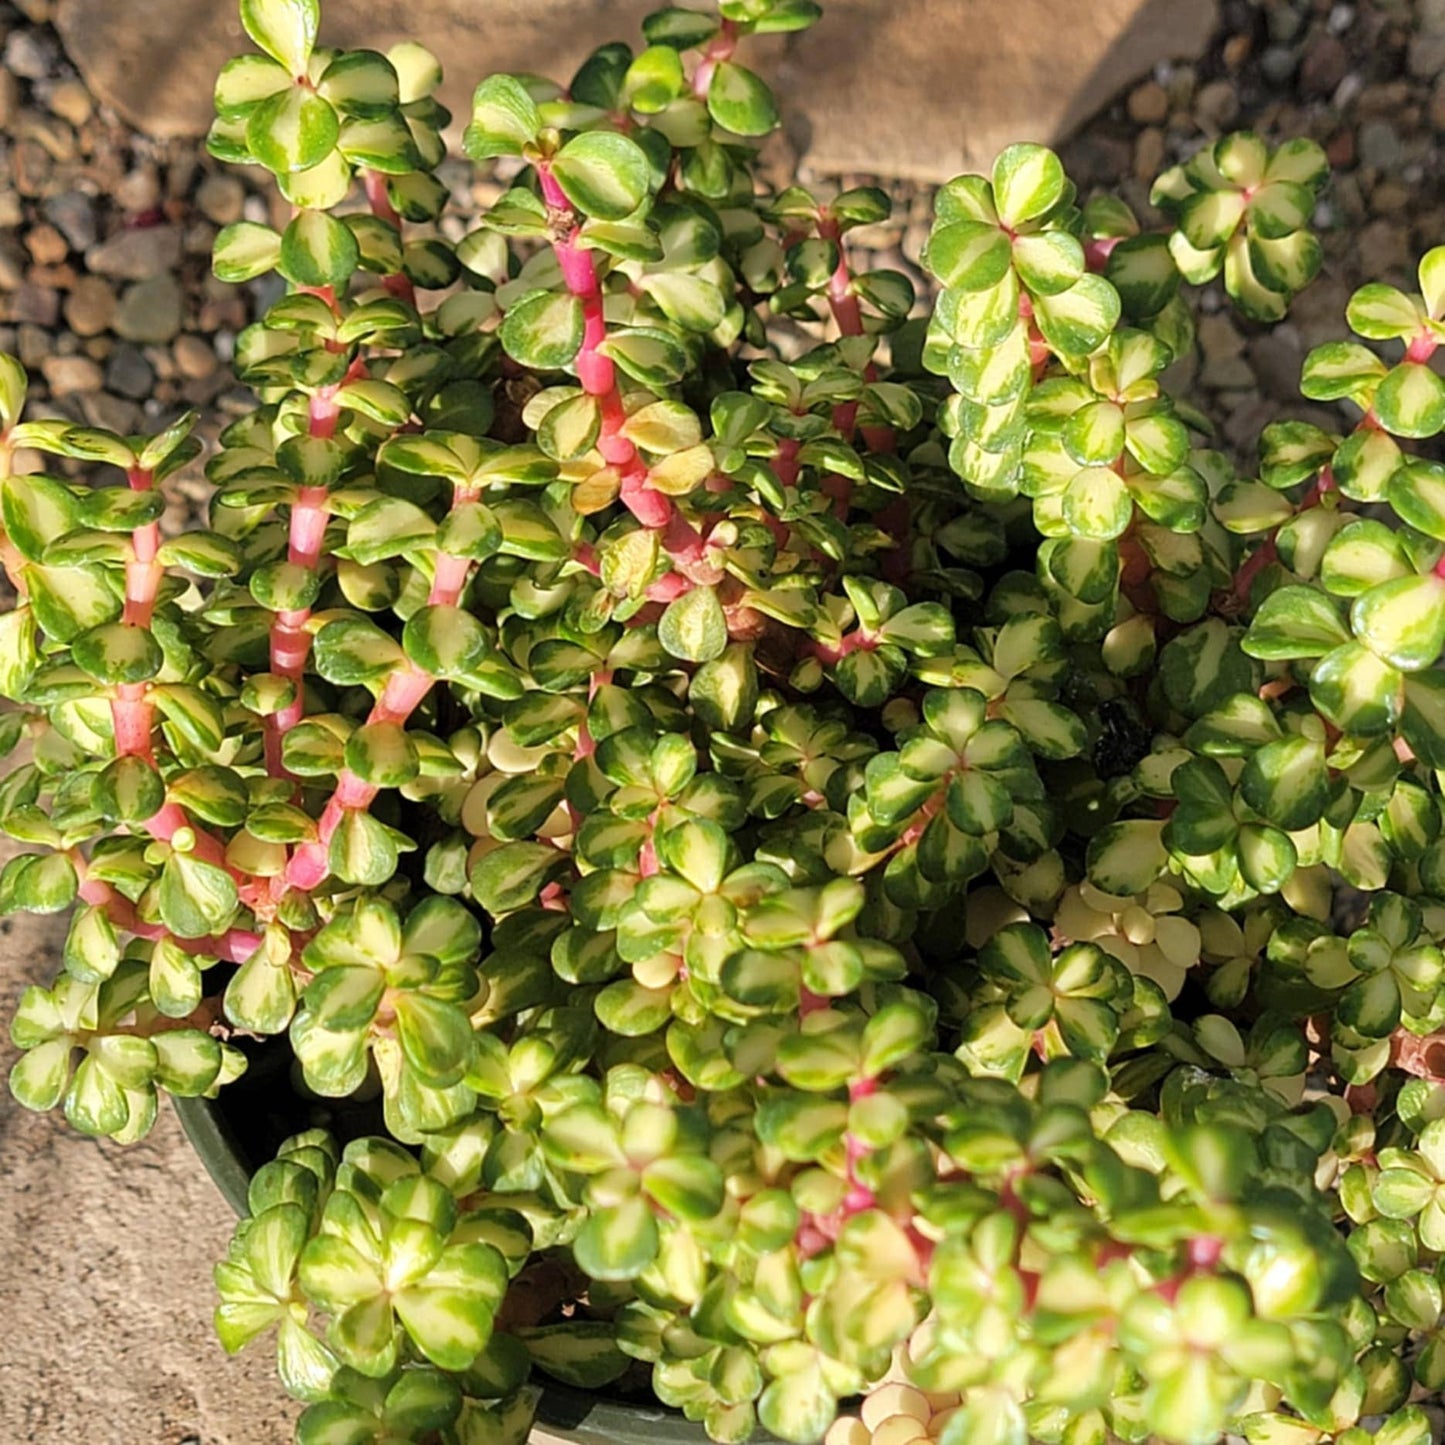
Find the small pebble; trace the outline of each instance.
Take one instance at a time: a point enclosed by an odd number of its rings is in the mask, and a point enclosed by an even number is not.
[[[1305,54],[1299,73],[1300,88],[1303,95],[1321,97],[1330,95],[1345,77],[1349,66],[1349,52],[1339,39],[1327,34],[1312,44]]]
[[[204,338],[193,334],[184,334],[176,339],[172,351],[177,370],[185,377],[197,380],[207,379],[217,371],[218,362],[214,349]]]
[[[64,310],[66,322],[72,331],[83,337],[95,336],[109,328],[115,313],[118,301],[111,286],[102,276],[87,275],[80,278],[66,299]]]
[[[196,203],[207,219],[219,226],[229,225],[242,219],[246,198],[244,186],[236,177],[223,173],[207,175],[197,190]]]
[[[13,290],[10,303],[8,319],[18,322],[28,322],[41,327],[54,327],[59,317],[60,301],[58,290],[26,281]]]
[[[48,330],[37,325],[25,323],[19,326],[17,340],[17,353],[22,364],[29,370],[37,369],[45,358],[55,353],[55,340]]]
[[[41,224],[31,228],[26,238],[26,246],[36,264],[42,266],[53,266],[63,261],[69,253],[69,247],[65,239],[53,225]]]
[[[1207,360],[1237,357],[1244,350],[1244,341],[1236,329],[1229,313],[1222,311],[1199,318],[1197,332],[1200,348]]]
[[[1361,126],[1357,138],[1358,155],[1361,164],[1379,170],[1388,171],[1399,165],[1403,152],[1399,136],[1391,122],[1382,120],[1369,120]]]
[[[179,284],[171,274],[165,273],[134,283],[123,295],[112,323],[113,330],[124,339],[139,342],[162,343],[170,341],[180,330],[184,303]]]
[[[1270,46],[1263,53],[1260,60],[1261,71],[1267,80],[1276,85],[1285,84],[1294,74],[1299,62],[1297,51],[1281,46]]]
[[[85,260],[92,271],[124,279],[138,280],[157,276],[175,268],[181,259],[181,240],[179,231],[169,226],[145,226],[121,231],[87,252]]]
[[[17,29],[10,34],[4,46],[3,67],[17,77],[33,81],[43,80],[53,73],[59,59],[58,47],[53,38],[36,30],[28,29]]]
[[[102,386],[103,374],[96,362],[85,356],[51,356],[42,361],[40,369],[52,394],[57,397],[98,390]]]
[[[23,282],[27,258],[19,241],[14,235],[0,234],[0,292],[15,290]]]
[[[42,208],[47,218],[63,235],[73,250],[83,252],[95,245],[97,238],[95,203],[92,197],[80,191],[69,190],[46,199]]]
[[[1154,80],[1149,80],[1134,89],[1128,97],[1127,112],[1132,120],[1145,125],[1154,125],[1163,121],[1169,113],[1169,97],[1164,87]]]
[[[1401,180],[1387,179],[1376,185],[1370,195],[1370,207],[1376,214],[1387,215],[1399,214],[1406,210],[1412,197],[1412,188]]]
[[[107,363],[105,374],[105,385],[108,390],[125,397],[140,400],[150,395],[156,376],[139,348],[126,341],[116,346]]]
[[[1195,109],[1198,117],[1205,125],[1218,129],[1227,128],[1239,114],[1239,97],[1232,83],[1222,79],[1208,83],[1200,89],[1195,100]]]
[[[1141,183],[1151,183],[1162,170],[1166,152],[1164,131],[1155,125],[1141,131],[1136,141],[1133,164],[1134,175]]]
[[[88,424],[125,435],[137,431],[141,422],[141,409],[131,401],[124,400],[107,392],[97,391],[80,397],[81,408]]]
[[[90,118],[94,110],[94,103],[89,91],[81,81],[74,79],[67,79],[58,82],[51,87],[46,98],[50,110],[77,128],[83,126]]]
[[[1356,238],[1355,252],[1362,270],[1372,280],[1391,280],[1393,274],[1403,273],[1410,264],[1408,234],[1392,220],[1379,219],[1363,227]]]
[[[1251,36],[1246,33],[1237,33],[1228,39],[1222,49],[1222,58],[1226,67],[1232,70],[1238,69],[1252,53],[1253,44]]]
[[[132,213],[139,214],[152,210],[159,204],[161,194],[158,174],[154,165],[146,163],[128,172],[117,184],[114,190],[115,199],[121,208]]]
[[[20,103],[19,85],[18,78],[7,69],[0,69],[0,130],[7,129],[11,123]]]

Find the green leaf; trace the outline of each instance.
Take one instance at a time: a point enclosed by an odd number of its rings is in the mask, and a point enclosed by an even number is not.
[[[572,1249],[577,1264],[590,1278],[601,1281],[618,1281],[635,1279],[647,1269],[656,1257],[659,1243],[657,1224],[646,1202],[640,1196],[608,1207],[593,1208],[573,1242]]]
[[[279,175],[306,171],[324,161],[334,149],[340,134],[340,122],[332,106],[312,89],[292,84],[256,106],[247,120],[246,135],[251,152],[262,165]]]
[[[29,1048],[16,1062],[10,1071],[9,1084],[12,1095],[25,1108],[42,1112],[52,1109],[60,1102],[70,1081],[73,1046],[70,1037],[59,1037]]]
[[[360,257],[357,241],[352,231],[338,220],[320,210],[302,210],[291,220],[281,238],[277,267],[287,279],[298,285],[344,287],[358,266]]]
[[[163,923],[180,938],[200,938],[222,932],[229,923],[238,903],[236,883],[225,869],[183,853],[172,853],[163,866],[158,893],[158,903]]]
[[[472,160],[483,160],[502,155],[520,155],[524,148],[535,141],[541,126],[541,118],[535,102],[521,81],[510,75],[494,75],[482,81],[474,92],[471,121],[464,132],[463,149]]]
[[[1434,665],[1445,645],[1445,579],[1432,574],[1394,579],[1371,589],[1355,599],[1350,618],[1356,636],[1381,660],[1409,673]]]
[[[491,914],[500,915],[514,911],[532,901],[546,884],[570,867],[568,855],[541,843],[512,842],[484,855],[472,869],[470,883],[478,902]]]
[[[240,0],[240,17],[244,28],[255,44],[282,65],[290,77],[298,80],[306,76],[319,25],[319,7],[315,0]]]
[[[616,1329],[609,1321],[573,1320],[557,1324],[517,1331],[535,1365],[547,1374],[574,1388],[596,1390],[618,1379],[630,1365],[630,1358],[618,1348]]]
[[[213,247],[212,270],[219,280],[232,284],[244,283],[277,267],[281,252],[281,238],[270,227],[247,221],[240,221],[224,227],[217,236]]]
[[[707,108],[713,119],[726,130],[741,136],[763,136],[775,129],[780,121],[775,98],[766,83],[752,71],[730,61],[721,61],[716,65],[707,91]]]
[[[1084,356],[1096,349],[1116,326],[1120,317],[1119,293],[1101,276],[1087,275],[1067,290],[1056,295],[1037,297],[1035,304],[1035,320],[1048,344],[1067,356]]]
[[[567,292],[536,291],[531,293],[511,307],[505,315],[499,334],[504,348],[513,359],[522,365],[540,370],[555,370],[568,366],[581,347],[584,334],[584,317],[581,300]]]
[[[1012,245],[1012,261],[1024,286],[1034,294],[1057,294],[1073,286],[1085,273],[1084,249],[1073,236],[1063,231],[1048,231],[1033,235],[1017,236]]]
[[[658,640],[671,655],[685,661],[705,663],[721,657],[726,648],[728,639],[726,618],[715,588],[698,586],[693,588],[669,604],[658,625]]]
[[[141,627],[118,622],[105,624],[81,635],[72,643],[72,656],[77,666],[99,682],[109,685],[140,684],[156,676],[163,665],[163,653],[151,631]]]
[[[1008,238],[996,225],[964,219],[936,228],[929,237],[924,259],[928,268],[944,286],[955,287],[971,292],[984,290],[997,284],[1010,269],[1011,255]]]
[[[1298,831],[1318,821],[1328,800],[1328,782],[1323,745],[1304,737],[1290,737],[1266,744],[1250,756],[1240,780],[1241,792],[1250,806],[1279,828],[1289,832]]]
[[[1319,656],[1351,640],[1350,632],[1329,599],[1312,588],[1290,585],[1271,593],[1260,607],[1240,646],[1250,656],[1266,660]]]
[[[398,995],[396,1005],[398,1038],[407,1063],[432,1087],[445,1088],[460,1082],[470,1065],[473,1051],[473,1036],[467,1015],[456,1006],[415,991],[404,991]]]
[[[1431,438],[1445,429],[1445,380],[1425,364],[1406,361],[1396,366],[1380,381],[1374,395],[1374,411],[1385,429],[1398,436],[1410,438]]]
[[[1306,356],[1299,388],[1308,399],[1330,401],[1358,395],[1376,383],[1386,373],[1387,367],[1372,351],[1360,344],[1351,342],[1333,342],[1317,347]]]
[[[628,137],[612,131],[590,131],[578,135],[564,145],[552,162],[552,174],[570,202],[585,215],[606,220],[620,220],[635,212],[647,196],[652,167],[642,149]]]
[[[1403,522],[1438,541],[1445,541],[1445,465],[1412,458],[1394,472],[1385,490],[1385,498]]]
[[[1014,144],[1002,151],[994,162],[992,173],[993,196],[1000,222],[1012,229],[1027,221],[1034,220],[1051,210],[1063,196],[1065,177],[1060,159],[1047,148],[1033,144]]]
[[[1346,308],[1346,318],[1352,330],[1368,339],[1380,341],[1412,338],[1423,324],[1424,319],[1417,304],[1396,288],[1378,283],[1370,283],[1358,289],[1352,296]]]
[[[1126,820],[1107,825],[1090,841],[1086,864],[1090,880],[1105,893],[1124,897],[1143,892],[1157,879],[1167,863],[1167,853],[1162,836],[1163,824],[1150,820]]]

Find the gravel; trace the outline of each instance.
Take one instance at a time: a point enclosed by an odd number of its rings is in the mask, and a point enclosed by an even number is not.
[[[1216,419],[1242,467],[1252,467],[1262,397],[1277,414],[1339,418],[1298,398],[1298,369],[1308,348],[1344,335],[1343,305],[1367,278],[1411,286],[1413,258],[1445,236],[1445,0],[1367,0],[1351,5],[1319,0],[1222,0],[1220,25],[1211,45],[1195,62],[1158,65],[1059,148],[1084,198],[1102,189],[1120,193],[1148,227],[1160,222],[1147,201],[1154,176],[1231,127],[1254,128],[1271,141],[1308,134],[1325,147],[1337,174],[1315,217],[1327,257],[1324,276],[1295,302],[1289,324],[1274,334],[1231,316],[1217,283],[1203,290],[1199,356],[1181,369],[1191,400]],[[10,184],[0,184],[0,347],[18,351],[37,372],[32,396],[97,424],[154,429],[186,404],[223,412],[242,396],[225,374],[238,334],[279,291],[273,279],[232,287],[209,275],[208,253],[218,229],[241,219],[276,222],[286,216],[260,172],[218,164],[197,141],[151,139],[131,131],[95,101],[66,61],[50,24],[52,0],[0,0],[0,157]],[[880,184],[894,200],[893,219],[849,236],[854,267],[901,269],[924,297],[930,285],[918,262],[933,213],[931,188],[867,176],[817,176],[803,171],[805,184]],[[501,190],[497,181],[453,160],[443,174],[464,214],[448,219],[449,234],[461,235]],[[784,183],[793,164],[785,143],[768,152],[769,180]],[[212,436],[223,418],[211,415],[203,425]]]

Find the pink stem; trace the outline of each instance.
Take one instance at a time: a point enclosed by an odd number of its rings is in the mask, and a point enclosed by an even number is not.
[[[1431,331],[1425,330],[1416,335],[1408,345],[1404,359],[1409,362],[1424,364],[1432,358],[1440,343]]]
[[[362,173],[365,192],[369,206],[374,216],[395,228],[400,238],[403,232],[402,221],[389,199],[385,174],[365,168]],[[415,289],[410,279],[401,272],[386,275],[382,281],[383,288],[393,295],[415,307],[416,303]]]
[[[158,523],[149,523],[133,530],[131,542],[132,555],[125,565],[125,601],[122,617],[125,625],[149,630],[165,569],[158,559],[160,536]],[[147,683],[117,684],[110,706],[117,756],[135,756],[155,766],[151,737],[155,721]],[[168,802],[146,822],[147,831],[160,841],[170,842],[179,830],[189,830],[194,837],[193,855],[205,861],[225,867],[225,847],[218,839],[194,825],[178,805]],[[127,482],[132,491],[150,492],[153,474],[138,467],[127,470]]]
[[[1084,244],[1085,268],[1091,272],[1098,273],[1103,271],[1113,250],[1122,238],[1118,237],[1106,237],[1090,240]]]
[[[737,22],[723,20],[718,33],[705,49],[692,78],[692,91],[697,98],[705,100],[718,64],[730,60],[735,51],[737,40]]]
[[[274,777],[290,777],[282,760],[282,738],[304,715],[304,671],[310,648],[309,607],[280,611],[273,618],[269,642],[271,671],[293,683],[294,695],[290,702],[266,717],[263,730],[267,772]],[[315,571],[319,565],[328,518],[326,487],[301,487],[292,503],[288,543],[288,562]],[[313,438],[332,439],[340,416],[336,386],[326,386],[313,393],[309,401],[308,432]]]
[[[879,639],[858,629],[844,636],[836,646],[817,642],[809,642],[804,651],[817,657],[826,664],[833,665],[854,651],[874,651],[880,644]]]
[[[84,902],[104,908],[111,923],[121,930],[148,940],[168,940],[187,953],[219,958],[234,963],[244,962],[261,946],[263,939],[257,934],[243,929],[232,929],[217,937],[198,939],[176,939],[162,925],[146,922],[139,917],[133,904],[101,880],[85,878],[79,886],[79,895]]]
[[[428,599],[429,605],[440,605],[455,606],[466,584],[470,565],[468,559],[440,552],[436,559],[436,568]]]
[[[583,342],[574,363],[583,390],[598,399],[600,415],[599,450],[608,464],[617,468],[621,476],[620,499],[645,527],[656,530],[668,529],[676,510],[670,498],[648,486],[647,468],[633,444],[621,433],[626,417],[613,363],[598,350],[607,337],[602,291],[592,252],[577,243],[577,221],[568,199],[546,163],[537,167],[543,198],[554,220],[553,250],[567,288],[582,304],[584,320]],[[702,538],[684,517],[669,533],[686,552],[702,548]],[[666,541],[670,554],[677,555]]]
[[[317,839],[298,846],[285,871],[273,882],[273,893],[290,887],[310,892],[327,876],[330,840],[348,812],[366,810],[380,790],[345,769],[338,776],[337,785],[319,820]],[[394,722],[403,725],[424,699],[436,680],[432,674],[410,665],[391,674],[369,715],[368,724]],[[437,554],[436,572],[429,596],[430,605],[455,606],[469,575],[470,562],[447,553]]]

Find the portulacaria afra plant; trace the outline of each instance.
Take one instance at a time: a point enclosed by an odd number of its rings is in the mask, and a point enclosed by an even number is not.
[[[1436,1079],[1445,929],[1445,467],[1429,456],[1445,424],[1445,247],[1422,259],[1417,295],[1367,285],[1344,318],[1359,336],[1312,352],[1301,385],[1341,426],[1268,426],[1255,479],[1241,477],[1160,378],[1193,344],[1182,283],[1222,282],[1245,316],[1276,321],[1321,264],[1309,223],[1326,165],[1315,145],[1230,134],[1159,180],[1153,197],[1173,229],[1149,232],[1113,197],[1079,197],[1048,149],[1022,144],[942,188],[925,260],[940,289],[926,321],[903,275],[851,268],[847,233],[887,216],[878,190],[761,192],[751,164],[779,117],[745,42],[815,21],[812,0],[731,0],[649,16],[640,48],[606,45],[563,87],[528,74],[481,82],[463,144],[513,185],[458,245],[441,239],[439,66],[419,45],[346,53],[319,46],[316,0],[241,0],[256,46],[220,75],[212,152],[269,169],[296,212],[282,232],[243,221],[220,234],[214,269],[231,282],[279,271],[289,289],[239,341],[236,372],[259,399],[205,463],[214,490],[207,529],[162,534],[162,483],[198,452],[189,415],[148,439],[20,416],[24,374],[3,360],[3,445],[62,460],[3,481],[4,562],[19,600],[2,620],[3,830],[24,846],[0,877],[4,908],[71,913],[62,974],[19,1002],[15,1096],[122,1142],[146,1133],[161,1094],[216,1096],[266,1035],[295,1061],[294,1136],[260,1172],[218,1280],[224,1346],[272,1337],[306,1445],[507,1445],[528,1429],[539,1378],[655,1396],[729,1443],[762,1428],[796,1445],[1100,1445],[1109,1440],[1424,1445],[1445,1372],[1445,1085]],[[370,1098],[390,1138],[307,1132],[317,1099]],[[776,317],[809,322],[818,344],[779,350]]]

